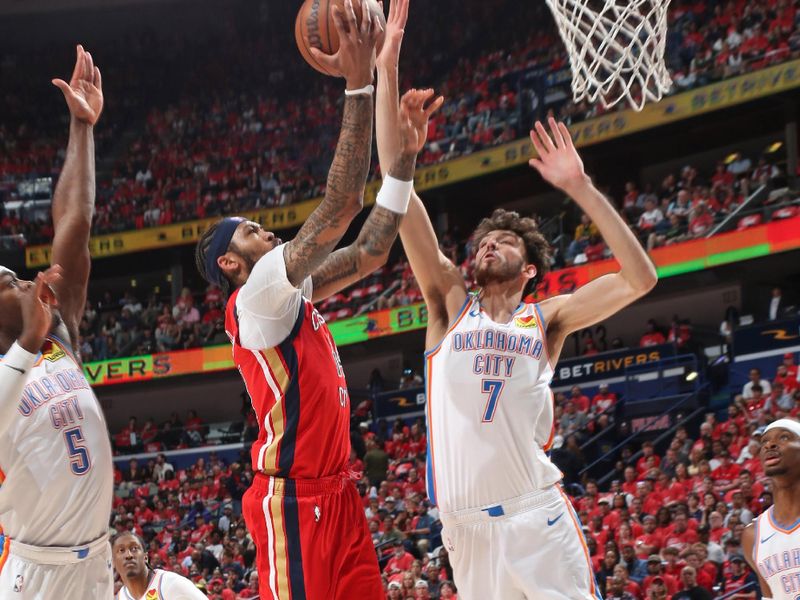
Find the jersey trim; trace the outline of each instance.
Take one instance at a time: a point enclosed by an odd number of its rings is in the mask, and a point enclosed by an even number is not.
[[[572,523],[575,528],[586,559],[590,585],[590,592],[593,597],[599,600],[602,600],[602,597],[598,591],[589,551],[584,534],[583,534],[579,519],[576,514],[573,505],[563,491],[560,485],[556,485],[556,488],[559,492],[566,505],[567,512],[568,512]]]
[[[786,528],[779,524],[777,522],[774,518],[773,511],[774,513],[774,505],[768,509],[767,514],[767,518],[771,526],[778,532],[786,534],[790,534],[800,528],[800,519],[798,519],[791,525]]]
[[[448,327],[442,338],[436,346],[430,350],[424,353],[425,357],[431,358],[437,354],[449,334],[453,331],[468,312],[470,306],[474,299],[472,294],[468,293],[463,305],[456,317]]]
[[[293,343],[293,339],[291,336],[278,347],[287,374],[289,383],[284,396],[285,412],[285,420],[284,431],[278,461],[278,477],[287,477],[294,464],[295,453],[301,408],[300,380],[298,370],[299,359]],[[302,318],[297,322],[302,324]]]
[[[546,443],[543,447],[543,451],[546,453],[549,452],[552,447],[554,441],[556,428],[555,427],[555,403],[554,394],[551,388],[548,385],[548,390],[550,394],[551,401],[553,405],[554,415],[552,422],[551,430],[548,441]],[[546,346],[546,341],[544,345]],[[563,472],[562,477],[563,479]]]
[[[296,487],[294,480],[287,480],[286,487],[282,501],[284,513],[284,523],[287,540],[287,555],[289,566],[288,576],[289,580],[290,596],[291,600],[306,600],[306,593],[304,577],[304,567],[302,556],[300,525]]]
[[[431,405],[432,401],[432,379],[433,355],[426,357],[425,369],[426,391],[426,411],[427,429],[429,433],[427,446],[426,469],[426,480],[427,493],[433,506],[437,506],[437,491],[435,475],[434,444],[433,434]]]
[[[752,551],[753,563],[756,567],[758,564],[758,550],[760,543],[760,539],[759,534],[761,515],[755,518],[754,535],[754,539]]]
[[[11,540],[8,536],[4,535],[0,527],[0,573],[1,573],[10,553]]]
[[[269,474],[275,474],[279,470],[278,459],[280,450],[285,432],[285,414],[286,392],[289,386],[290,377],[278,353],[274,348],[269,350],[253,353],[260,365],[269,386],[275,398],[275,402],[269,412],[264,415],[264,428],[267,434],[267,438],[259,453],[257,469]]]
[[[547,329],[545,320],[539,304],[537,302],[534,306],[535,311],[538,316],[540,322],[542,335],[542,341],[547,364],[555,374],[555,365],[552,364],[549,346],[547,342],[547,336],[546,331]],[[552,377],[551,375],[550,381],[552,381]]]

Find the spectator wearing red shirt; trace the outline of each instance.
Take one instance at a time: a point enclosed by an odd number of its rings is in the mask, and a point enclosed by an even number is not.
[[[677,580],[680,578],[680,574],[685,564],[680,558],[677,548],[670,546],[663,548],[661,555],[664,561],[662,564],[663,572],[673,577]]]
[[[784,353],[782,366],[783,365],[786,369],[787,376],[797,382],[798,376],[798,365],[795,364],[794,359],[794,354],[790,352],[785,354]],[[783,383],[786,385],[786,382]]]
[[[642,347],[648,347],[663,344],[667,341],[664,336],[658,329],[657,323],[654,319],[650,319],[647,323],[647,329],[644,335],[640,339],[639,345]]]
[[[690,236],[696,238],[703,237],[710,231],[713,224],[713,216],[709,211],[705,201],[702,201],[697,204],[692,213],[688,229]]]
[[[402,541],[396,540],[394,544],[393,554],[382,571],[391,579],[396,579],[398,575],[402,575],[406,571],[410,569],[414,559],[413,555],[406,551]]]
[[[687,516],[683,512],[678,512],[674,517],[672,529],[665,537],[664,542],[665,547],[676,547],[679,553],[684,550],[690,545],[698,541],[698,537],[696,531],[689,529]]]
[[[645,473],[649,467],[648,466],[648,459],[653,456],[656,469],[660,464],[660,457],[654,454],[654,446],[653,442],[648,440],[642,444],[642,455],[637,462],[637,471],[641,474]]]
[[[574,402],[575,406],[579,412],[588,413],[590,406],[590,400],[582,391],[580,387],[576,385],[572,387],[570,400]]]
[[[721,513],[714,511],[709,516],[709,539],[713,542],[721,545],[723,537],[731,531],[724,526],[724,519]]]
[[[715,483],[715,492],[723,494],[738,486],[737,480],[742,467],[732,461],[730,453],[726,450],[719,453],[720,465],[712,471],[711,476]]]
[[[636,469],[632,466],[625,466],[624,475],[624,481],[621,486],[624,493],[628,494],[636,497],[638,488],[637,473]]]
[[[643,520],[644,532],[634,538],[634,546],[638,557],[643,559],[659,552],[663,545],[663,540],[660,534],[656,530],[656,520],[653,515],[647,514]]]
[[[651,555],[648,559],[647,569],[649,574],[644,578],[642,585],[642,590],[646,598],[649,598],[648,593],[650,587],[659,580],[666,586],[668,595],[674,594],[678,588],[677,580],[673,577],[663,572],[662,560],[659,555]]]
[[[606,412],[616,403],[617,397],[615,393],[609,391],[608,384],[603,383],[599,387],[598,392],[592,399],[591,409],[593,414],[598,414]]]

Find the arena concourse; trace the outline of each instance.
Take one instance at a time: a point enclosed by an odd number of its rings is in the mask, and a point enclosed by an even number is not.
[[[800,0],[673,0],[670,11],[666,58],[674,83],[671,95],[639,115],[622,105],[611,110],[571,100],[568,59],[545,3],[415,0],[401,67],[401,88],[431,86],[447,100],[431,124],[416,179],[445,251],[472,283],[475,251],[469,234],[482,216],[501,206],[535,218],[554,252],[550,272],[535,298],[564,293],[608,271],[614,260],[593,222],[527,169],[525,138],[535,120],[552,114],[569,124],[592,177],[612,201],[657,265],[661,282],[652,294],[606,322],[570,337],[555,372],[556,429],[552,454],[583,527],[598,585],[606,599],[667,600],[699,586],[713,599],[760,599],[758,581],[742,558],[741,530],[773,503],[770,488],[757,457],[760,432],[776,418],[800,416],[800,200],[797,111],[800,86]],[[241,501],[254,476],[249,451],[259,426],[230,356],[222,291],[201,281],[191,257],[197,236],[214,217],[246,213],[290,239],[305,204],[322,196],[337,133],[342,82],[321,76],[303,64],[292,39],[296,2],[131,2],[114,7],[49,8],[30,14],[0,7],[3,88],[0,130],[0,262],[30,274],[42,266],[53,231],[48,215],[53,186],[62,165],[65,122],[48,79],[69,68],[70,47],[78,38],[103,60],[107,110],[97,132],[98,187],[93,272],[79,343],[86,371],[106,412],[115,458],[115,495],[111,532],[134,531],[146,541],[151,565],[188,576],[212,600],[257,598],[254,544],[243,522]],[[357,481],[389,600],[458,599],[436,508],[428,500],[425,484],[427,448],[423,357],[425,312],[418,286],[398,243],[386,267],[318,306],[340,346],[352,402],[350,471]],[[162,241],[147,246],[136,241],[150,230]],[[371,180],[381,177],[375,157]]]

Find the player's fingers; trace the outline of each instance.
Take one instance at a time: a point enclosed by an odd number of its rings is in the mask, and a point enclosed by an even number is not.
[[[425,111],[426,118],[429,118],[436,112],[441,108],[445,100],[443,96],[439,96],[429,105]]]
[[[534,158],[529,160],[529,165],[534,168],[541,173],[542,169],[544,165],[542,161]]]
[[[407,22],[409,10],[409,0],[396,0],[398,5],[398,22],[403,28]]]
[[[550,116],[548,120],[549,125],[552,138],[557,148],[564,148],[566,144],[564,140],[560,130],[554,117]]]
[[[358,0],[360,4],[361,10],[361,21],[359,25],[362,36],[370,36],[373,28],[373,17],[371,12],[364,1],[365,0]]]
[[[72,90],[68,83],[63,80],[59,79],[53,79],[52,84],[59,88],[63,94],[66,99],[70,99],[73,95]]]
[[[87,61],[87,65],[85,77],[86,81],[92,81],[94,74],[94,65],[93,58],[90,52],[86,52]]]
[[[355,12],[354,5],[352,0],[345,0],[344,10],[344,14],[345,22],[348,28],[348,32],[356,32],[359,30],[358,23]]]
[[[317,48],[311,47],[309,51],[316,62],[326,69],[332,72],[338,72],[338,51],[335,55],[331,55],[324,53]]]
[[[574,148],[574,142],[571,133],[565,123],[559,122],[558,126],[560,130],[565,141],[566,147],[570,148]]]
[[[541,142],[545,148],[549,151],[555,150],[555,147],[553,141],[548,134],[545,129],[541,122],[537,121],[535,125],[535,129],[539,137]]]
[[[76,45],[76,61],[71,79],[72,80],[79,78],[83,68],[83,53],[84,51],[82,45]]]
[[[546,156],[548,152],[542,143],[537,132],[533,129],[530,133],[531,140],[533,144],[534,148],[539,156],[542,157]]]
[[[94,73],[93,83],[101,92],[102,90],[102,76],[99,67],[95,66]]]

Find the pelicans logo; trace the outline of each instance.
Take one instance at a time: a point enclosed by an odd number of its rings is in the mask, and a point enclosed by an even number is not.
[[[531,315],[529,316],[517,317],[514,321],[517,326],[525,329],[536,328],[538,325],[535,316]]]

